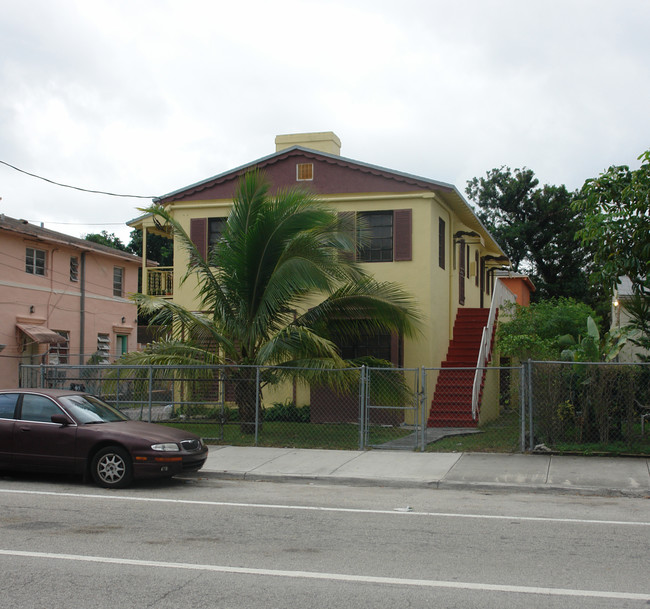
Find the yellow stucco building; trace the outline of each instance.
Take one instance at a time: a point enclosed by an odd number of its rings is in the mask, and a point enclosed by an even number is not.
[[[503,251],[479,220],[458,189],[453,185],[345,158],[340,155],[341,142],[333,132],[276,136],[273,154],[162,196],[155,201],[166,208],[185,229],[199,248],[205,251],[218,236],[232,204],[232,196],[240,176],[253,168],[262,169],[275,187],[306,186],[335,210],[364,216],[370,228],[370,246],[365,249],[361,263],[379,280],[397,282],[414,297],[424,320],[420,338],[403,340],[398,337],[381,337],[360,349],[377,349],[395,364],[406,368],[439,367],[446,357],[459,309],[489,309],[495,281],[495,270],[509,263]],[[175,244],[173,268],[143,268],[143,291],[169,298],[189,308],[196,309],[196,285],[187,280],[182,286],[178,284],[187,267],[187,253]],[[165,234],[149,214],[130,221],[129,225],[143,230],[143,242],[150,233]]]

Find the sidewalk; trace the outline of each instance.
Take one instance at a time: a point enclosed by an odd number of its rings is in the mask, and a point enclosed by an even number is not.
[[[650,497],[650,458],[612,458],[511,454],[473,453],[424,453],[380,450],[356,451],[226,446],[210,446],[210,453],[204,468],[195,475],[199,477],[261,481],[311,482],[330,484],[342,484],[465,490],[492,490],[530,492],[553,492],[601,495],[619,495],[635,497]]]

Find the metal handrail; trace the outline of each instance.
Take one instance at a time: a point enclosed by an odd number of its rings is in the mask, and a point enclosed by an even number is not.
[[[479,405],[480,390],[485,367],[492,348],[492,341],[494,325],[496,318],[497,310],[505,304],[509,302],[516,302],[516,295],[497,277],[495,282],[487,324],[483,329],[479,353],[477,360],[476,368],[472,392],[472,419],[477,421]]]

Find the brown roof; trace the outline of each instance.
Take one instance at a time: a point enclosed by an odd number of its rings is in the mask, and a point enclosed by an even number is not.
[[[80,250],[100,253],[138,264],[142,262],[141,257],[110,247],[48,229],[43,228],[30,223],[25,220],[12,218],[0,213],[0,231],[3,230],[29,237],[46,242],[66,245]]]

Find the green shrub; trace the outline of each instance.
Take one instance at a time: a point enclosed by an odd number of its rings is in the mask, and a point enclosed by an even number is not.
[[[310,406],[297,407],[293,401],[288,400],[283,403],[278,401],[270,407],[263,409],[263,420],[270,422],[289,422],[310,423]]]

